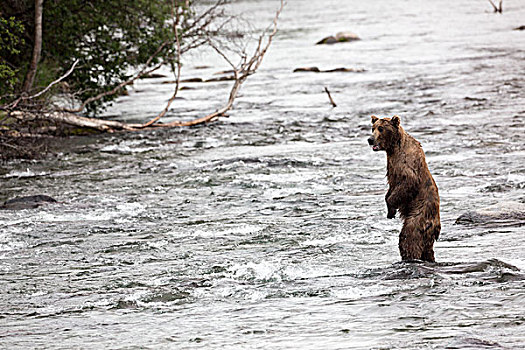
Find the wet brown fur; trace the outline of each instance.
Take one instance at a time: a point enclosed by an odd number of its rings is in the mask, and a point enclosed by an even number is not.
[[[382,119],[372,116],[373,135],[370,139],[373,144],[379,146],[379,150],[384,150],[387,154],[387,176],[389,188],[385,198],[388,211],[387,218],[394,218],[397,210],[404,221],[399,238],[399,247],[402,260],[420,260],[435,262],[433,247],[434,241],[438,239],[441,227],[440,223],[439,200],[438,188],[428,168],[423,150],[420,143],[414,138],[404,131],[400,124],[400,118],[396,116]]]

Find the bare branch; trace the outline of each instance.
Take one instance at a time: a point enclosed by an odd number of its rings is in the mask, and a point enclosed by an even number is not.
[[[45,89],[36,94],[22,99],[27,99],[27,100],[35,98],[40,96],[46,92],[53,86],[61,81],[67,77],[72,73],[76,66],[80,61],[78,58],[73,64],[69,70],[62,76],[49,84]]]
[[[227,104],[217,111],[200,118],[185,122],[177,121],[160,125],[164,127],[185,126],[189,126],[201,124],[209,122],[217,118],[225,115],[227,111],[231,109],[240,88],[246,79],[256,71],[262,62],[263,58],[270,46],[274,37],[277,32],[277,21],[283,9],[285,4],[284,0],[280,0],[280,6],[273,20],[273,28],[268,37],[266,44],[263,46],[264,39],[269,28],[260,35],[256,49],[248,61],[246,54],[241,57],[241,62],[238,67],[234,65],[224,52],[223,52],[216,46],[212,44],[212,48],[228,62],[233,69],[235,80],[230,92]]]
[[[172,0],[172,10],[173,30],[175,38],[177,50],[177,69],[175,86],[173,96],[169,99],[167,104],[161,113],[159,113],[156,117],[145,123],[144,123],[142,127],[147,127],[155,123],[166,114],[170,107],[172,103],[176,98],[179,88],[181,72],[181,46],[177,27],[179,23],[180,19],[179,11],[175,7],[174,0]]]
[[[492,0],[488,0],[492,6],[494,10],[495,13],[502,13],[502,4],[503,0],[500,0],[499,5],[499,7],[496,6]]]
[[[327,87],[324,87],[324,90],[327,94],[330,102],[334,108],[337,107],[337,106],[333,99],[332,98],[332,97]]]

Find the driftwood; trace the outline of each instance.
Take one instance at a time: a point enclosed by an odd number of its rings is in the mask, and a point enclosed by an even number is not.
[[[20,111],[14,111],[9,114],[9,116],[24,122],[38,120],[46,120],[58,123],[61,123],[84,128],[88,128],[106,132],[112,132],[118,130],[132,131],[140,128],[142,124],[129,124],[116,121],[85,117],[66,111],[58,111],[39,113]]]
[[[327,94],[330,102],[334,108],[337,107],[337,106],[333,99],[332,98],[332,97],[327,87],[324,87],[324,90]]]
[[[492,6],[494,10],[495,13],[502,13],[503,8],[502,7],[503,0],[500,0],[499,2],[499,6],[497,7],[492,0],[488,0]]]

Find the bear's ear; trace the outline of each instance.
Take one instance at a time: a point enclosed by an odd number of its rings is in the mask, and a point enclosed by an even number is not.
[[[394,127],[398,127],[400,124],[400,117],[396,115],[395,115],[391,118],[391,122]]]
[[[374,124],[379,118],[373,115],[371,117],[372,124]]]

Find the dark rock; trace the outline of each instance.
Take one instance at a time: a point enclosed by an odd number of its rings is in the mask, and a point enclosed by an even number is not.
[[[141,77],[140,79],[149,79],[162,78],[166,78],[167,76],[162,74],[154,73],[150,73],[152,74],[148,74]]]
[[[325,44],[332,44],[337,43],[337,39],[333,36],[328,36],[330,37],[326,37],[316,43],[316,45]]]
[[[56,203],[57,201],[53,198],[49,196],[45,195],[36,195],[32,196],[28,196],[18,197],[5,201],[1,206],[0,204],[0,209],[14,210],[31,209],[39,207],[42,203]]]
[[[179,81],[182,82],[186,82],[184,83],[193,82],[201,82],[205,81],[201,78],[190,78],[188,79],[184,79]]]
[[[16,202],[18,203],[5,204],[1,206],[0,205],[0,209],[9,210],[15,210],[32,209],[36,208],[40,206],[40,204],[35,202],[26,202],[28,203]]]
[[[318,42],[317,41],[316,45],[325,44],[332,44],[344,42],[349,42],[354,41],[361,40],[355,33],[349,32],[340,32],[333,36],[329,36],[324,38]]]
[[[456,274],[477,273],[487,271],[502,270],[521,271],[516,266],[509,264],[497,259],[493,258],[485,261],[473,263],[463,263],[455,265],[451,265],[450,267],[445,267],[443,271],[449,274]]]
[[[117,309],[136,309],[139,307],[136,301],[130,300],[132,301],[124,300],[119,300],[117,304],[114,308]]]
[[[179,81],[181,82],[202,82],[205,80],[201,78],[187,78],[189,79],[183,79]]]
[[[226,81],[235,80],[235,77],[233,76],[223,76],[221,77],[211,78],[204,81],[205,82],[215,82]]]
[[[234,74],[234,70],[225,70],[223,71],[215,72],[214,75],[232,75]]]
[[[488,100],[486,98],[482,98],[466,96],[464,99],[468,101],[472,101],[483,102]]]
[[[490,207],[466,212],[462,214],[456,219],[455,224],[462,224],[467,225],[472,224],[483,225],[506,226],[518,226],[525,225],[525,204],[517,202],[502,202]]]
[[[365,70],[360,68],[349,68],[343,67],[326,70],[321,70],[317,67],[313,66],[315,67],[303,67],[297,68],[292,72],[309,72],[322,73],[343,72],[357,72],[357,73],[361,72],[365,72]]]
[[[57,201],[53,198],[49,196],[45,195],[32,195],[34,196],[30,196],[16,197],[12,199],[5,201],[4,204],[7,204],[21,202],[51,202],[56,203]]]
[[[317,67],[303,67],[299,68],[295,68],[293,72],[320,72],[319,68]]]
[[[324,72],[364,72],[365,70],[360,68],[358,69],[352,68],[340,67],[342,68],[338,68],[327,70],[321,71]]]
[[[513,29],[516,30],[520,31],[525,30],[525,25],[520,26]]]
[[[177,290],[171,291],[164,290],[146,297],[143,301],[148,303],[152,302],[159,303],[164,303],[178,301],[186,298],[190,295],[188,294],[190,293],[182,291],[175,289]]]

